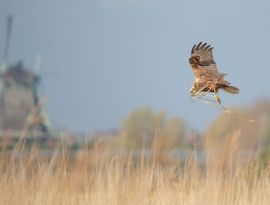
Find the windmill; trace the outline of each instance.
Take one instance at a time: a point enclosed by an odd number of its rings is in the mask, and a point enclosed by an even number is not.
[[[29,69],[25,68],[22,62],[19,62],[15,64],[9,65],[8,62],[9,47],[11,38],[12,26],[13,21],[12,16],[8,16],[7,21],[6,38],[5,42],[2,62],[0,65],[1,70],[0,71],[1,94],[0,97],[0,129],[4,132],[8,130],[17,131],[38,129],[43,132],[47,132],[47,129],[42,120],[42,116],[39,116],[39,120],[32,120],[32,117],[36,119],[38,115],[40,115],[42,107],[38,96],[37,89],[40,79],[38,75]],[[30,124],[33,122],[35,124]]]

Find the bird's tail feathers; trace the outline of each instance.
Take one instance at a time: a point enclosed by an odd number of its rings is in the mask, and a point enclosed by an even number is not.
[[[222,80],[222,81],[218,83],[218,87],[223,90],[231,94],[238,94],[240,90],[238,90],[240,89],[236,87],[231,85],[231,83],[225,80]]]
[[[220,88],[223,90],[231,94],[238,94],[239,92],[239,88],[238,88],[234,86],[228,85],[224,85]]]

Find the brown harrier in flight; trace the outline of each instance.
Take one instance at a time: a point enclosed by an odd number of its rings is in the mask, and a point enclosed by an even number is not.
[[[236,87],[230,85],[232,84],[224,79],[225,74],[218,71],[217,66],[214,60],[213,53],[213,47],[204,43],[203,45],[201,41],[198,45],[194,45],[191,51],[191,57],[189,58],[189,62],[191,65],[195,78],[195,82],[190,90],[190,94],[192,97],[197,95],[202,92],[207,92],[205,93],[213,92],[219,104],[221,103],[218,93],[219,89],[221,89],[231,94],[238,94],[240,90]]]

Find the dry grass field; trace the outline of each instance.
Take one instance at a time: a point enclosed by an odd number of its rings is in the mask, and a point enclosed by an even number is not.
[[[183,159],[169,159],[165,162],[159,160],[157,148],[153,146],[153,154],[147,158],[142,150],[140,156],[134,157],[132,153],[125,155],[115,153],[109,155],[109,150],[97,146],[79,151],[75,154],[70,154],[69,149],[60,144],[50,157],[40,156],[40,150],[33,146],[26,154],[23,142],[19,142],[11,152],[3,148],[0,157],[0,204],[17,204],[23,205],[40,204],[44,205],[61,204],[75,204],[111,205],[122,204],[127,205],[162,204],[171,205],[175,204],[190,205],[253,205],[268,205],[270,201],[270,169],[266,166],[262,167],[258,162],[251,160],[242,161],[235,158],[238,149],[230,142],[222,151],[229,154],[220,153],[214,157],[206,157],[206,162],[202,165],[197,162],[195,150],[190,152],[190,157]]]

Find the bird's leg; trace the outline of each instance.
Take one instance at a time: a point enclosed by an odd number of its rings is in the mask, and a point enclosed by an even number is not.
[[[215,98],[219,104],[221,104],[221,100],[219,96],[218,97],[218,93],[216,89],[214,89],[214,92]]]
[[[217,92],[216,87],[214,83],[213,83],[211,87],[211,88],[214,92],[214,96],[218,103],[219,104],[221,104],[221,100],[219,96],[218,95],[218,90]]]

